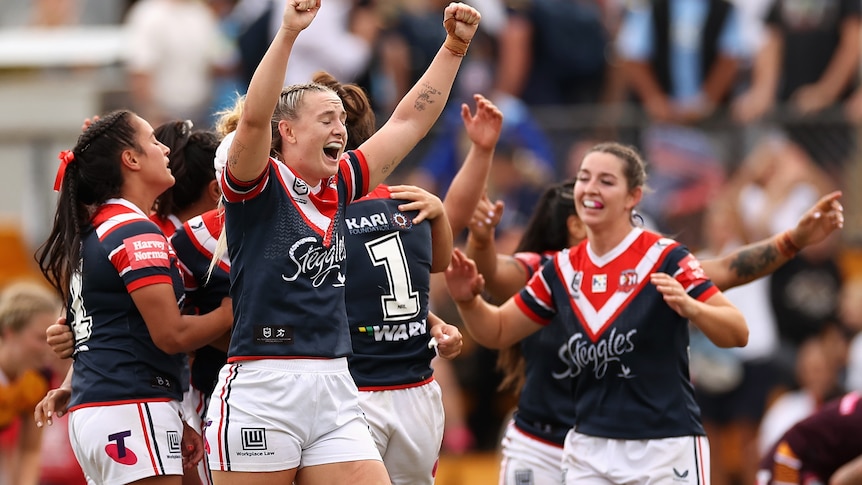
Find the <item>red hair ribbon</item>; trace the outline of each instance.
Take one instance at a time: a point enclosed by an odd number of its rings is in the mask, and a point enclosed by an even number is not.
[[[58,157],[61,162],[56,175],[54,186],[55,191],[59,192],[67,167],[75,158],[74,153],[70,150],[64,150],[59,153]]]

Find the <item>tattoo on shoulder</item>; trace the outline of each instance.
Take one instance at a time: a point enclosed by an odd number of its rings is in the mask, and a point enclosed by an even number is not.
[[[743,250],[742,250],[730,264],[731,269],[737,273],[740,277],[751,277],[759,275],[761,273],[777,260],[779,254],[777,249],[772,243]]]
[[[227,161],[228,165],[232,168],[236,168],[239,161],[240,156],[246,148],[242,143],[239,143],[234,139]]]
[[[526,278],[527,272],[523,264],[514,257],[507,257],[504,261],[505,266],[510,267],[516,270],[519,274],[523,274]]]
[[[427,106],[436,102],[433,97],[441,95],[441,91],[426,83],[422,85],[421,90],[414,104],[414,108],[418,111],[424,111]]]

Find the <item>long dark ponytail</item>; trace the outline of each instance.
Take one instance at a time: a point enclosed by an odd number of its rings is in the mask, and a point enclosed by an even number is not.
[[[568,217],[576,214],[573,191],[574,187],[574,179],[550,186],[544,191],[535,208],[515,252],[525,252],[542,253],[550,251],[558,251],[569,247]],[[516,344],[498,351],[496,366],[503,376],[498,390],[511,390],[518,394],[525,381],[525,364],[520,344]]]
[[[82,235],[95,208],[109,199],[120,195],[123,182],[120,161],[123,150],[130,149],[140,150],[135,138],[136,133],[132,124],[133,113],[126,110],[118,110],[101,117],[87,128],[79,137],[66,166],[59,189],[59,194],[51,231],[47,240],[37,251],[36,258],[42,273],[48,281],[66,301],[69,297],[69,286],[72,273],[79,271]]]

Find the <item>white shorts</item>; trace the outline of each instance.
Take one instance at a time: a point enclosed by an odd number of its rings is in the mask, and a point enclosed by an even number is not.
[[[563,448],[538,439],[523,432],[516,427],[513,421],[510,421],[502,441],[502,458],[500,473],[500,485],[563,485],[562,461],[563,455]]]
[[[433,380],[423,385],[404,389],[360,392],[360,404],[365,413],[370,429],[389,475],[392,485],[430,485],[434,483],[444,428],[444,414],[441,389],[438,383]]]
[[[566,484],[610,484],[614,483],[676,485],[710,485],[709,445],[706,436],[688,436],[659,439],[625,440],[589,436],[570,430],[566,437],[563,460],[563,471]]]
[[[259,472],[280,471],[325,464],[364,460],[382,461],[358,402],[358,390],[350,375],[345,358],[333,359],[275,359],[244,361],[226,365],[221,369],[217,385],[212,395],[207,414],[206,444],[210,468],[214,471]]]
[[[181,446],[183,423],[179,413],[180,405],[179,401],[164,401],[85,407],[70,412],[68,423],[70,442],[75,455],[89,482],[104,485],[124,484],[150,477],[183,474]]]
[[[190,384],[189,390],[184,393],[181,405],[184,420],[190,427],[198,432],[203,437],[205,432],[204,428],[204,419],[206,411],[206,396],[199,390]],[[203,485],[208,485],[212,484],[212,480],[206,456],[205,455],[196,468],[200,479]]]

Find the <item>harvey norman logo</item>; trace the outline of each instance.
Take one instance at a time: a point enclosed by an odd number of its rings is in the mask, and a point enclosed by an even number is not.
[[[140,234],[123,241],[124,247],[132,269],[137,269],[145,267],[159,266],[170,267],[170,259],[169,254],[170,248],[164,237],[156,234]]]

